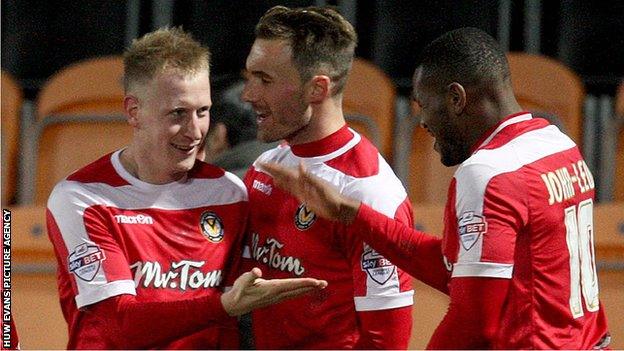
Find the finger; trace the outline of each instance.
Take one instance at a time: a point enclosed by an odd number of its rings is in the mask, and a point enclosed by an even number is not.
[[[276,177],[283,178],[287,178],[296,176],[296,172],[293,170],[289,168],[280,165],[276,163],[267,163],[261,162],[260,165],[262,169],[268,172],[271,176]]]
[[[244,287],[253,285],[256,281],[256,280],[262,276],[262,273],[260,269],[256,267],[253,268],[253,269],[249,271],[242,274],[238,279],[240,279],[242,284]]]
[[[255,267],[250,271],[255,277],[256,278],[261,278],[262,276],[262,272],[260,268],[256,267]]]
[[[271,286],[272,290],[276,292],[283,292],[302,288],[323,289],[327,286],[327,282],[310,278],[295,278],[291,279],[283,279],[267,281]]]
[[[306,174],[307,172],[305,165],[303,161],[300,161],[298,167],[301,174]]]
[[[296,193],[296,187],[294,183],[299,176],[297,171],[295,169],[284,167],[278,164],[274,163],[260,163],[260,166],[268,173],[272,176],[275,184],[279,187],[287,191],[291,192]]]

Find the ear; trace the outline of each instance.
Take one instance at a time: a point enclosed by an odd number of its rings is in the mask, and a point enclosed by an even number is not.
[[[224,149],[231,147],[227,138],[227,128],[224,123],[216,122],[211,127],[210,139],[213,144],[221,146]]]
[[[310,96],[310,103],[319,103],[331,96],[331,80],[328,76],[324,75],[317,75],[312,78],[310,84],[311,82],[311,88],[309,98]]]
[[[125,112],[128,119],[128,122],[131,126],[136,127],[138,126],[138,116],[139,102],[137,97],[133,95],[125,95],[123,103]]]
[[[206,162],[211,162],[215,160],[220,154],[227,150],[231,147],[227,139],[227,128],[224,123],[218,122],[211,124],[209,131],[204,141],[204,146],[200,147],[203,152],[203,155],[200,159]]]
[[[453,82],[447,86],[448,91],[447,102],[450,108],[455,114],[459,114],[463,112],[466,106],[467,102],[466,98],[467,98],[466,92],[463,86],[457,82]]]

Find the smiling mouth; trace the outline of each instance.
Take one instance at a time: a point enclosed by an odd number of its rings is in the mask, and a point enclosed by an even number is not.
[[[198,146],[196,145],[183,146],[181,145],[171,144],[172,146],[178,150],[185,152],[190,152],[195,148]]]

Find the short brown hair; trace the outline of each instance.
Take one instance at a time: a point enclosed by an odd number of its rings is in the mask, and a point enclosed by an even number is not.
[[[280,39],[289,41],[292,49],[292,58],[301,78],[305,82],[312,78],[315,74],[321,73],[326,74],[331,78],[335,85],[332,91],[332,96],[343,91],[353,59],[355,47],[357,43],[357,35],[352,25],[335,10],[328,7],[309,7],[292,9],[282,6],[275,6],[266,12],[260,20],[256,27],[255,34],[257,39]]]
[[[124,87],[126,92],[130,91],[136,84],[149,82],[157,74],[170,69],[177,70],[184,73],[194,73],[204,69],[209,70],[210,58],[210,50],[193,39],[191,35],[180,28],[163,28],[146,34],[139,39],[135,39],[131,45],[124,54]]]

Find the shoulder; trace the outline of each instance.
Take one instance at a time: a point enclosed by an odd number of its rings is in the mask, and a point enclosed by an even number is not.
[[[397,209],[407,198],[407,193],[403,185],[394,172],[372,143],[362,137],[361,141],[357,143],[354,147],[337,157],[318,165],[312,172],[329,181],[339,188],[344,195],[360,200],[388,216],[393,217]]]
[[[377,149],[369,140],[362,136],[360,136],[361,138],[359,142],[353,147],[344,153],[330,160],[325,162],[326,165],[333,168],[342,173],[355,178],[363,178],[378,175],[380,171],[380,159],[381,157]]]
[[[112,153],[111,153],[78,170],[71,174],[65,179],[56,184],[51,193],[48,200],[48,208],[52,211],[63,209],[84,209],[99,203],[106,203],[106,199],[92,191],[100,185],[110,188],[124,187],[130,185],[115,169],[111,160]]]
[[[197,161],[193,168],[189,173],[189,177],[192,181],[202,185],[198,189],[199,192],[206,192],[223,193],[225,194],[234,201],[247,201],[247,191],[241,179],[235,175],[222,169],[222,168],[201,161]],[[210,198],[216,197],[216,193],[214,196],[210,196]]]
[[[507,136],[503,133],[489,144],[476,152],[459,166],[454,176],[456,181],[457,199],[458,203],[464,200],[470,202],[483,201],[483,197],[493,180],[498,180],[498,186],[505,186],[501,191],[520,195],[526,184],[526,175],[541,162],[547,162],[548,158],[573,150],[577,150],[575,143],[553,125],[537,121],[518,126],[512,137]]]
[[[253,163],[254,168],[258,168],[257,164],[264,162],[278,162],[282,160],[286,155],[292,155],[291,150],[289,145],[285,143],[281,143],[275,147],[261,153]]]
[[[490,179],[498,175],[513,172],[532,164],[547,157],[577,148],[574,142],[553,125],[544,124],[539,122],[528,123],[524,130],[514,137],[506,137],[504,132],[484,148],[477,151],[459,166],[455,174],[458,183],[469,182],[487,183]]]
[[[65,180],[83,183],[103,183],[112,186],[122,186],[130,184],[126,180],[121,177],[115,169],[111,160],[113,153],[106,155],[69,175]]]

